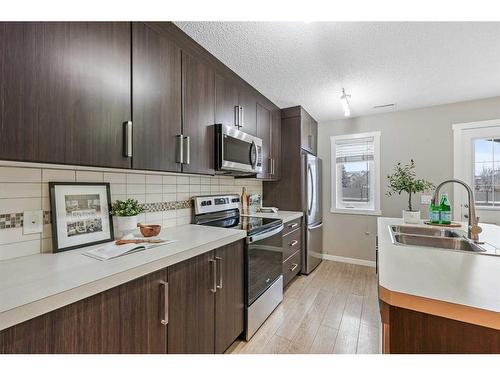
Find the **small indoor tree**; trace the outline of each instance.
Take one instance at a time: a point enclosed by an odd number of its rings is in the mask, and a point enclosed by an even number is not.
[[[415,171],[415,163],[413,159],[411,159],[409,164],[402,165],[399,161],[395,166],[393,174],[387,176],[389,183],[387,194],[388,197],[396,194],[400,195],[404,192],[408,194],[408,210],[404,211],[413,212],[420,212],[417,210],[413,211],[412,198],[416,193],[429,191],[435,187],[434,184],[423,179],[417,179]],[[418,213],[418,220],[420,219],[420,215]]]

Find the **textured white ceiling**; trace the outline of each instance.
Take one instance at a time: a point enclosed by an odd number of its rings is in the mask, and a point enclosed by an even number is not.
[[[287,22],[175,22],[179,27],[281,108],[301,104],[320,122],[343,117],[339,97],[343,86],[351,97],[352,116],[407,109],[500,95],[500,22],[488,23],[461,23],[441,22],[429,23],[407,22],[325,22],[321,23]],[[395,109],[372,109],[377,105],[383,105],[388,103],[396,103]]]

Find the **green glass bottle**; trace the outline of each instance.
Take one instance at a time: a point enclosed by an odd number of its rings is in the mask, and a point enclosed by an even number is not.
[[[439,205],[434,205],[431,201],[429,208],[429,222],[431,223],[438,224],[440,221],[440,212]]]
[[[442,193],[439,208],[440,217],[440,221],[438,221],[442,224],[451,224],[451,205],[448,199],[448,194],[446,193]]]

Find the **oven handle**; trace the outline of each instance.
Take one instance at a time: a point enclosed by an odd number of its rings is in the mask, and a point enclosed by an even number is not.
[[[280,226],[274,229],[261,233],[254,235],[248,237],[247,240],[248,243],[252,243],[278,234],[283,231],[284,227],[283,223]]]

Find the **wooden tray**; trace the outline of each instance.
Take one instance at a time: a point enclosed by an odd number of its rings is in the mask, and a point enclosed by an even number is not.
[[[457,228],[462,226],[460,223],[452,222],[450,224],[446,224],[432,223],[428,221],[425,221],[424,224],[433,226],[448,227],[453,228]]]

